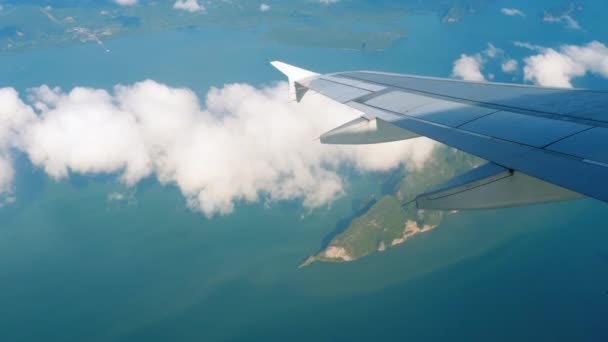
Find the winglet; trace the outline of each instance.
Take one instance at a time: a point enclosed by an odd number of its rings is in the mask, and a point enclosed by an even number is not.
[[[320,75],[311,71],[300,68],[278,61],[272,61],[271,65],[288,77],[291,98],[299,103],[309,88],[306,85],[308,80],[309,80]]]
[[[278,61],[272,61],[270,64],[290,79],[292,79],[297,82],[312,77],[319,76],[319,74],[317,73],[294,66]]]

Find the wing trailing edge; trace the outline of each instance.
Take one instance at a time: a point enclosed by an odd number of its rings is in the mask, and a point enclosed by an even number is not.
[[[581,198],[580,194],[538,179],[516,171],[511,170],[490,162],[456,177],[416,197],[416,204],[419,209],[444,210],[463,210],[501,208],[560,201]]]

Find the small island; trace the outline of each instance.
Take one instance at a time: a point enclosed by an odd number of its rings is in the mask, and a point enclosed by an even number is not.
[[[344,231],[334,237],[321,251],[309,257],[299,267],[304,267],[316,262],[349,262],[377,252],[382,252],[389,248],[402,244],[416,236],[430,231],[439,226],[446,212],[418,210],[413,202],[417,195],[434,186],[483,163],[481,159],[442,145],[435,150],[432,159],[421,168],[405,170],[401,179],[393,189],[393,193],[385,195],[381,198],[366,211],[352,221]]]

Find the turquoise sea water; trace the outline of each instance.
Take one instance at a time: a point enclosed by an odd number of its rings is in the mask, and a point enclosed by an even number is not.
[[[352,214],[351,201],[380,191],[381,175],[349,175],[348,194],[328,208],[319,208],[308,215],[297,202],[277,203],[268,209],[260,205],[239,205],[233,215],[208,219],[186,209],[185,201],[175,188],[148,180],[137,186],[133,203],[108,203],[107,194],[122,188],[113,177],[73,177],[70,181],[54,182],[19,157],[15,205],[0,208],[0,334],[3,341],[78,341],[343,340],[414,340],[512,341],[517,340],[604,341],[608,339],[608,255],[607,205],[590,200],[521,208],[450,215],[440,228],[398,247],[349,264],[317,264],[298,270],[297,265],[318,247],[339,220]],[[516,58],[527,54],[509,45],[516,39],[552,46],[562,43],[584,43],[593,39],[606,41],[608,34],[588,19],[585,32],[573,32],[540,23],[526,27],[512,24],[511,19],[497,15],[474,16],[457,26],[441,25],[436,15],[418,15],[402,20],[408,36],[385,51],[365,53],[272,43],[253,30],[201,29],[132,36],[106,42],[110,55],[93,45],[68,46],[0,56],[0,84],[21,90],[44,83],[69,88],[80,85],[108,88],[148,78],[175,86],[189,86],[203,96],[209,87],[236,81],[262,85],[281,78],[266,62],[275,58],[323,72],[350,69],[375,69],[442,76],[450,75],[452,63],[461,53],[476,53],[492,42]],[[603,80],[590,78],[578,80],[576,85],[606,88]]]

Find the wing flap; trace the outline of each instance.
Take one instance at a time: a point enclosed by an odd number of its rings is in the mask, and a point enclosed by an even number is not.
[[[492,163],[488,163],[475,169],[469,171],[417,197],[416,201],[418,209],[445,210],[459,210],[482,209],[501,208],[532,204],[552,202],[581,198],[580,194],[528,176],[520,172],[516,172]]]

